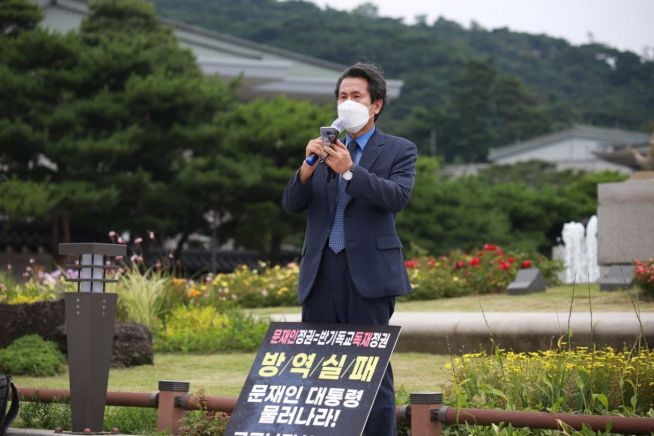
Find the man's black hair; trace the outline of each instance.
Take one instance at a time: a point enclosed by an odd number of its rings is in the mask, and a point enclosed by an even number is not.
[[[378,100],[382,100],[383,105],[379,113],[375,115],[375,121],[383,110],[386,104],[386,99],[387,95],[386,84],[381,67],[373,64],[361,63],[356,63],[345,70],[339,78],[336,84],[335,92],[335,96],[338,101],[340,86],[344,78],[362,78],[366,80],[368,85],[368,91],[371,97],[371,102],[373,103]]]

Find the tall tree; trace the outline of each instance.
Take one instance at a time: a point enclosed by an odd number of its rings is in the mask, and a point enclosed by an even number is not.
[[[278,259],[283,242],[298,242],[303,229],[302,218],[290,216],[280,208],[281,194],[290,177],[300,166],[307,142],[319,135],[319,126],[329,125],[334,116],[332,108],[327,108],[304,101],[295,101],[280,96],[270,100],[258,100],[241,105],[234,111],[226,115],[222,122],[226,142],[232,147],[238,149],[243,159],[243,173],[249,173],[236,182],[234,189],[238,194],[231,196],[228,210],[235,216],[226,224],[239,244],[258,249],[273,260]]]
[[[3,56],[1,73],[9,77],[8,83],[30,80],[37,86],[25,85],[11,96],[10,89],[3,89],[12,112],[6,113],[5,118],[21,136],[22,142],[7,138],[14,146],[1,157],[9,163],[12,179],[19,183],[36,183],[51,190],[50,202],[41,209],[51,208],[54,222],[59,220],[79,228],[103,229],[118,228],[142,234],[149,230],[169,235],[205,226],[202,212],[187,216],[188,211],[206,210],[202,191],[191,197],[177,189],[178,174],[190,155],[206,147],[220,148],[222,135],[213,132],[211,144],[197,134],[211,129],[218,113],[229,108],[233,100],[233,91],[218,79],[203,76],[189,50],[180,48],[172,32],[159,22],[150,3],[143,1],[119,0],[101,0],[91,3],[91,14],[83,23],[79,34],[50,35],[38,29],[27,30],[10,43],[12,56]]]

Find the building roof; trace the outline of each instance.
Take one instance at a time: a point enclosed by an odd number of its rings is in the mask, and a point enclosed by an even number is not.
[[[242,96],[247,99],[277,95],[284,95],[321,102],[334,102],[334,85],[345,66],[316,58],[246,40],[222,33],[212,31],[176,21],[161,18],[161,22],[170,27],[178,38],[180,44],[191,49],[195,55],[199,65],[206,74],[215,74],[227,78],[242,77]],[[32,0],[44,9],[43,27],[62,32],[78,29],[81,22],[89,13],[88,0]],[[387,80],[388,98],[399,97],[403,84],[402,80]]]
[[[577,124],[568,129],[536,137],[529,140],[509,145],[491,149],[487,158],[492,162],[516,156],[524,152],[546,147],[552,144],[574,137],[591,139],[607,143],[607,145],[616,145],[637,144],[648,140],[649,135],[645,133],[641,132]]]

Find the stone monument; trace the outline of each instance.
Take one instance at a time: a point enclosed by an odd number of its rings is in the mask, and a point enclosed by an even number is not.
[[[632,263],[634,259],[648,259],[654,256],[654,132],[649,141],[650,147],[645,157],[631,148],[631,154],[641,170],[633,174],[631,178],[624,182],[599,184],[598,189],[598,217],[599,221],[598,232],[599,264],[611,267],[608,274],[600,279],[600,287],[604,290],[627,287],[633,281],[633,272]]]

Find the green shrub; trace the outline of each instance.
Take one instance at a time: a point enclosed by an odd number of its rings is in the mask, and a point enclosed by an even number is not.
[[[18,427],[44,429],[53,429],[60,427],[67,431],[72,430],[71,413],[70,403],[56,403],[22,402],[19,410],[19,419],[14,423]],[[108,432],[117,427],[123,434],[155,434],[157,427],[157,409],[109,406],[105,408],[104,430]]]
[[[54,429],[61,426],[64,430],[71,430],[72,426],[71,419],[71,407],[69,403],[51,403],[29,402],[21,402],[19,412],[19,419],[15,421],[15,425],[20,427],[42,429]]]
[[[155,432],[157,428],[157,409],[136,407],[125,407],[109,406],[105,408],[104,431],[110,431],[114,428],[118,428],[122,434],[136,434],[141,435]]]
[[[56,343],[45,340],[37,335],[30,335],[24,336],[16,340],[5,349],[0,350],[0,372],[5,372],[14,375],[50,376],[62,373],[65,369],[66,359],[59,349]]]
[[[254,319],[251,315],[246,315],[236,308],[224,309],[222,313],[212,306],[179,306],[173,310],[164,327],[155,331],[155,339],[154,343],[156,351],[172,351],[214,353],[212,352],[237,350],[246,351],[255,350],[263,339],[268,327],[268,321]]]

